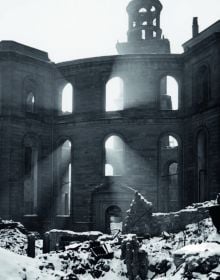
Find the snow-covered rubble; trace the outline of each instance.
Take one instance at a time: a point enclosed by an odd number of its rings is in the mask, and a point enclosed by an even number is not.
[[[37,259],[32,259],[25,256],[22,256],[9,251],[5,249],[0,248],[0,279],[3,280],[23,280],[27,279],[50,280],[60,279],[60,276],[58,279],[55,272],[53,273],[47,273],[43,271],[39,268],[40,264],[39,260]],[[56,274],[60,275],[60,271]]]
[[[87,249],[88,249],[86,242],[81,244],[77,251],[75,250],[70,250],[63,252],[53,252],[39,256],[34,259],[29,258],[25,256],[21,256],[4,249],[0,249],[0,280],[39,280],[43,279],[60,280],[91,280],[97,278],[104,280],[115,279],[126,280],[126,269],[124,264],[120,259],[120,249],[116,247],[114,249],[114,259],[104,259],[96,260]]]
[[[9,250],[12,252],[22,255],[26,255],[27,243],[27,236],[26,231],[22,224],[18,223],[14,223],[13,221],[1,220],[1,225],[4,225],[4,228],[0,229],[0,248],[4,248]]]
[[[107,280],[124,280],[128,279],[127,269],[124,261],[121,257],[121,245],[123,241],[130,240],[133,235],[128,235],[122,236],[113,240],[111,236],[103,235],[96,241],[111,247],[113,251],[114,257],[106,259],[101,257],[96,259],[91,249],[93,245],[94,241],[73,241],[71,245],[66,247],[67,251],[55,251],[45,254],[38,255],[33,259],[18,254],[25,254],[27,243],[27,238],[26,234],[21,232],[16,226],[15,228],[7,228],[0,230],[0,249],[0,280],[39,280],[43,279],[60,280],[90,280],[94,279]],[[140,250],[147,251],[148,263],[148,274],[146,279],[175,280],[195,279],[208,280],[220,280],[220,237],[212,223],[211,218],[207,218],[197,223],[191,224],[186,226],[185,230],[175,233],[171,233],[163,232],[160,237],[155,237],[142,240],[140,244]]]
[[[89,249],[89,242],[84,242],[75,250],[70,250],[63,252],[53,252],[39,256],[38,258],[41,262],[41,267],[42,271],[55,270],[61,271],[67,275],[71,276],[76,275],[79,280],[91,280],[97,278],[104,280],[115,279],[128,279],[125,277],[126,269],[124,263],[120,259],[121,250],[116,246],[113,248],[114,254],[114,259],[95,259],[90,250]]]
[[[153,276],[155,280],[156,279],[173,279],[180,280],[189,278],[184,278],[184,271],[182,271],[185,264],[185,260],[182,261],[175,267],[174,258],[182,250],[187,250],[188,246],[194,246],[194,251],[196,247],[199,249],[204,243],[211,247],[213,243],[208,243],[208,237],[216,233],[216,231],[212,224],[210,217],[196,224],[192,224],[187,226],[185,230],[180,232],[176,234],[172,234],[164,233],[162,237],[155,237],[148,240],[144,240],[143,243],[142,248],[148,252],[149,262],[149,271],[148,276],[150,280]],[[204,278],[204,275],[202,275],[203,278],[195,278],[198,279],[210,279],[208,278]]]

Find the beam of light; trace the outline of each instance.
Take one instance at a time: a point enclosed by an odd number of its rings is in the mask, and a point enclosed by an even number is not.
[[[106,84],[106,87],[102,94],[105,95],[105,108],[106,112],[117,111],[135,108],[148,108],[149,105],[151,108],[156,106],[156,98],[155,94],[157,86],[157,81],[152,82],[149,75],[143,76],[143,70],[141,64],[135,64],[135,75],[128,73],[126,64],[122,61],[116,60],[113,67],[111,76]],[[161,81],[161,85],[160,89],[162,94],[170,96],[171,100],[171,108],[167,109],[178,110],[179,104],[179,87],[177,81],[171,76],[166,76]],[[69,82],[64,88],[61,94],[61,110],[63,114],[68,114],[73,112],[73,87]],[[127,77],[125,80],[119,77]]]
[[[45,158],[39,161],[38,162],[38,179],[42,178],[40,172],[43,170],[47,170],[50,165],[51,176],[44,177],[44,183],[47,187],[47,190],[45,192],[46,196],[42,197],[41,201],[38,200],[38,208],[41,212],[43,208],[43,214],[45,219],[53,219],[59,216],[67,216],[70,214],[71,196],[71,180],[72,182],[71,173],[71,168],[72,170],[70,153],[71,149],[71,142],[67,140],[59,146]],[[57,170],[59,176],[55,176]],[[50,200],[46,199],[50,194]],[[62,224],[59,224],[59,227],[63,228]],[[64,194],[68,193],[68,197]],[[38,183],[38,189],[40,186]]]
[[[144,146],[139,150],[137,146],[134,150],[134,146],[126,144],[127,143],[123,142],[123,156],[117,157],[118,163],[114,165],[116,169],[120,166],[120,171],[123,170],[123,173],[119,174],[117,173],[118,171],[114,169],[114,176],[110,177],[110,181],[109,181],[113,191],[117,194],[117,191],[120,186],[130,187],[138,191],[149,201],[151,201],[156,209],[158,208],[158,202],[163,199],[165,188],[163,180],[163,174],[165,166],[169,160],[172,160],[178,162],[179,157],[178,154],[178,142],[175,136],[167,135],[162,137],[160,141],[160,156],[164,155],[166,160],[161,162],[164,163],[159,166],[160,174],[158,179],[158,161],[157,159],[158,155],[158,151],[156,148],[154,152],[143,154]],[[109,162],[115,163],[114,158],[114,148],[109,151]],[[118,195],[117,206],[121,207],[121,194],[119,190]],[[165,203],[171,206],[172,202],[166,199]],[[179,189],[175,189],[176,193]],[[112,149],[112,144],[110,146]]]
[[[30,147],[26,147],[30,149],[30,155],[27,159],[26,154],[24,159],[29,161],[25,163],[25,165],[29,165],[28,167],[29,171],[26,175],[25,173],[24,182],[24,215],[35,215],[37,214],[38,200],[38,154],[37,150]],[[25,153],[27,153],[27,151],[25,148]]]
[[[60,154],[59,157],[60,160],[58,173],[59,179],[59,188],[58,192],[57,209],[57,215],[70,215],[70,210],[71,192],[71,142],[67,139],[61,146],[58,152]]]
[[[122,61],[119,56],[116,59],[112,68],[112,71],[110,79],[111,81],[111,77],[120,77],[123,82],[123,87],[121,87],[121,93],[120,93],[123,98],[117,99],[119,100],[113,99],[111,106],[115,106],[116,102],[118,107],[117,110],[126,110],[142,108],[146,109],[147,108],[151,108],[156,106],[156,98],[155,93],[157,89],[157,84],[152,81],[152,73],[147,74],[147,73],[143,74],[144,69],[142,63],[137,62],[131,65],[129,65],[130,69],[128,71],[128,64],[126,61]],[[123,99],[123,107],[120,105]]]
[[[106,159],[105,166],[105,176],[119,176],[123,175],[123,171],[124,167],[123,165],[124,157],[124,144],[122,140],[119,136],[115,135],[112,135],[106,140],[105,145],[105,155]]]
[[[120,137],[113,135],[107,139],[105,145],[106,151],[106,165],[109,164],[113,169],[113,175],[106,172],[104,176],[111,176],[111,185],[117,192],[117,186],[121,185],[134,188],[134,189],[138,189],[138,186],[142,186],[147,184],[147,177],[149,173],[151,176],[156,172],[153,172],[154,166],[136,151],[135,151],[124,142]],[[155,186],[156,184],[156,176],[155,178]]]

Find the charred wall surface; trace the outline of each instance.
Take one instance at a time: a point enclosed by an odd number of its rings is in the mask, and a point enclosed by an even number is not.
[[[171,54],[133,54],[85,59],[55,64],[50,61],[46,53],[11,41],[0,42],[0,111],[1,135],[0,148],[1,152],[0,175],[0,216],[4,218],[12,218],[23,222],[32,229],[40,229],[56,227],[84,230],[94,229],[106,231],[106,216],[113,207],[121,208],[123,218],[136,190],[153,203],[154,211],[175,211],[191,203],[215,198],[219,191],[220,137],[220,83],[219,79],[220,67],[220,34],[215,32],[209,36],[195,43],[189,41],[185,46],[185,52],[179,55]],[[106,175],[106,140],[112,136],[118,136],[123,141],[123,171],[115,176]],[[106,111],[106,86],[108,81],[117,77],[123,81],[123,109],[112,111]],[[62,182],[60,167],[63,155],[67,150],[67,145],[60,153],[59,148],[68,140],[70,144],[71,152],[68,160],[71,165],[68,175],[69,192],[59,193]],[[163,77],[172,76],[178,84],[178,109],[172,110],[168,93],[164,91],[165,83]],[[67,83],[71,83],[73,90],[73,112],[67,114],[61,112],[62,92]],[[57,212],[59,201],[67,206]]]

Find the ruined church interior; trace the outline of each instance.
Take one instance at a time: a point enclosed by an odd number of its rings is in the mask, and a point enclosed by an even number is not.
[[[179,54],[171,53],[169,39],[165,37],[166,30],[161,30],[160,17],[163,7],[159,0],[131,0],[127,7],[128,20],[127,41],[116,43],[118,55],[87,58],[57,63],[51,62],[46,52],[12,41],[0,41],[0,119],[1,129],[0,148],[1,152],[0,173],[0,217],[20,221],[30,230],[44,231],[53,228],[68,229],[78,231],[97,230],[110,233],[112,224],[120,226],[137,191],[152,204],[154,212],[175,212],[194,202],[201,202],[214,199],[219,192],[220,178],[219,170],[220,158],[220,20],[200,32],[197,18],[193,18],[192,37],[183,44],[183,52]]]

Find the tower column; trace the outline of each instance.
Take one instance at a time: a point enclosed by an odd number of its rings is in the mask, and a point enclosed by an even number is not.
[[[128,4],[127,9],[129,20],[127,36],[127,43],[118,43],[116,47],[119,54],[137,54],[166,53],[170,53],[170,45],[167,39],[162,38],[162,31],[160,27],[160,14],[162,9],[162,5],[159,0],[133,0]]]

